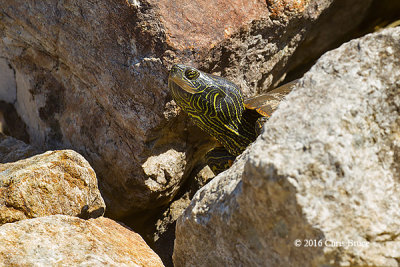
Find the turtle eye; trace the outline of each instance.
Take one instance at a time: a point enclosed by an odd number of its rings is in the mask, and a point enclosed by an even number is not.
[[[189,69],[185,71],[185,77],[190,80],[193,80],[199,77],[200,74],[199,71],[193,69]]]

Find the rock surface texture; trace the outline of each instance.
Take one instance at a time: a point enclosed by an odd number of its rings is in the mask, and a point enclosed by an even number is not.
[[[139,1],[123,0],[99,1],[34,1],[0,0],[0,100],[13,104],[26,127],[30,143],[44,150],[71,148],[83,155],[94,168],[99,178],[99,186],[107,204],[109,216],[122,217],[134,212],[157,208],[170,202],[174,197],[195,166],[199,144],[191,141],[193,134],[185,130],[185,120],[179,119],[177,107],[170,100],[167,85],[167,72],[172,63],[191,64],[206,71],[222,75],[241,85],[247,96],[266,89],[285,75],[287,61],[306,37],[306,33],[313,28],[322,12],[336,18],[337,12],[327,12],[335,1],[331,0],[290,1],[286,0],[263,1],[217,0],[211,2],[202,0],[177,2],[147,0]],[[339,17],[356,27],[371,1],[344,1],[358,8],[348,9]],[[328,40],[335,40],[343,34],[328,28],[319,31],[330,31]],[[341,29],[351,28],[338,24]]]
[[[164,266],[158,256],[151,250],[140,236],[117,223],[109,219],[102,217],[86,221],[79,218],[62,215],[55,215],[26,220],[0,226],[0,263],[9,266],[152,266]]]
[[[63,150],[61,151],[51,151],[22,160],[11,163],[0,164],[0,225],[25,219],[58,214],[77,216],[84,218],[102,216],[105,210],[105,205],[98,189],[96,175],[94,171],[86,160],[79,154],[71,150]]]
[[[39,154],[40,151],[38,149],[31,146],[23,142],[12,137],[7,136],[0,133],[0,163],[5,163],[12,162],[27,158],[36,154]]]
[[[397,27],[356,39],[324,55],[301,80],[299,86],[287,97],[267,123],[261,136],[237,161],[232,168],[221,174],[199,191],[182,217],[177,222],[175,247],[173,259],[175,266],[334,266],[397,266],[400,258],[400,86],[400,28]],[[313,244],[306,240],[317,240]]]

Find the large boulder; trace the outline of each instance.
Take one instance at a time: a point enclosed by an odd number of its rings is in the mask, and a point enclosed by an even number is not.
[[[60,151],[51,151],[14,162],[8,163],[0,164],[0,225],[25,219],[58,214],[77,216],[84,218],[102,216],[105,210],[105,203],[98,189],[96,174],[87,161],[80,155],[74,151],[70,150],[62,150]],[[23,155],[22,150],[26,153],[30,153],[29,146],[20,144],[12,146],[21,148],[14,155]],[[12,141],[12,137],[5,140]]]
[[[26,220],[0,226],[0,262],[7,266],[150,266],[164,266],[159,257],[151,250],[140,236],[112,220],[102,217],[95,219],[85,220],[74,217],[62,215],[55,215]]]
[[[368,35],[345,44],[333,51],[326,53],[301,80],[299,84],[280,106],[266,125],[262,134],[256,141],[237,161],[232,168],[220,174],[196,194],[189,207],[177,222],[175,246],[173,258],[175,266],[320,266],[324,265],[357,266],[397,266],[400,255],[400,69],[400,28],[398,27]]]
[[[291,1],[285,0],[243,3],[236,0],[211,2],[202,0],[177,2],[148,0],[138,1],[34,1],[0,0],[0,100],[13,104],[25,125],[30,143],[44,150],[70,148],[82,154],[94,168],[99,178],[99,184],[108,207],[109,216],[122,217],[130,213],[158,207],[166,204],[174,198],[183,182],[190,174],[204,149],[198,148],[205,142],[198,129],[192,132],[185,130],[186,120],[178,116],[178,109],[170,100],[167,85],[167,71],[173,62],[190,63],[207,71],[226,76],[242,86],[247,96],[266,89],[285,75],[287,61],[306,37],[306,33],[318,25],[317,21],[322,13],[342,19],[348,24],[335,23],[343,31],[320,30],[330,32],[328,42],[340,39],[344,29],[354,29],[362,19],[371,1],[345,1],[344,5],[353,7],[339,16],[337,8],[329,11],[334,0]],[[308,52],[298,58],[309,57]],[[197,142],[190,139],[197,135]]]

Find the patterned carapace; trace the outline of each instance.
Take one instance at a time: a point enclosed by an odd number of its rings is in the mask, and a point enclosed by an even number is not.
[[[240,155],[249,144],[255,140],[263,123],[270,116],[284,96],[291,91],[294,82],[274,90],[266,94],[244,101],[242,92],[238,86],[231,82],[221,77],[208,74],[191,67],[179,64],[176,64],[171,68],[168,81],[169,88],[175,101],[192,119],[196,125],[209,134],[215,137],[222,146],[209,151],[206,156],[207,163],[215,173],[219,173],[231,165],[236,156]]]

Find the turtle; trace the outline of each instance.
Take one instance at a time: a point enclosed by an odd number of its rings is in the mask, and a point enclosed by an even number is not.
[[[187,113],[194,123],[201,129],[215,138],[218,142],[218,146],[212,149],[206,153],[205,158],[206,162],[214,173],[218,174],[231,166],[236,158],[245,150],[248,145],[254,141],[260,133],[265,122],[277,108],[282,99],[291,91],[297,82],[297,80],[284,85],[264,94],[250,98],[245,99],[241,90],[236,84],[222,77],[209,74],[201,71],[193,67],[180,64],[174,64],[170,70],[168,80],[168,86],[173,99],[182,110]]]

